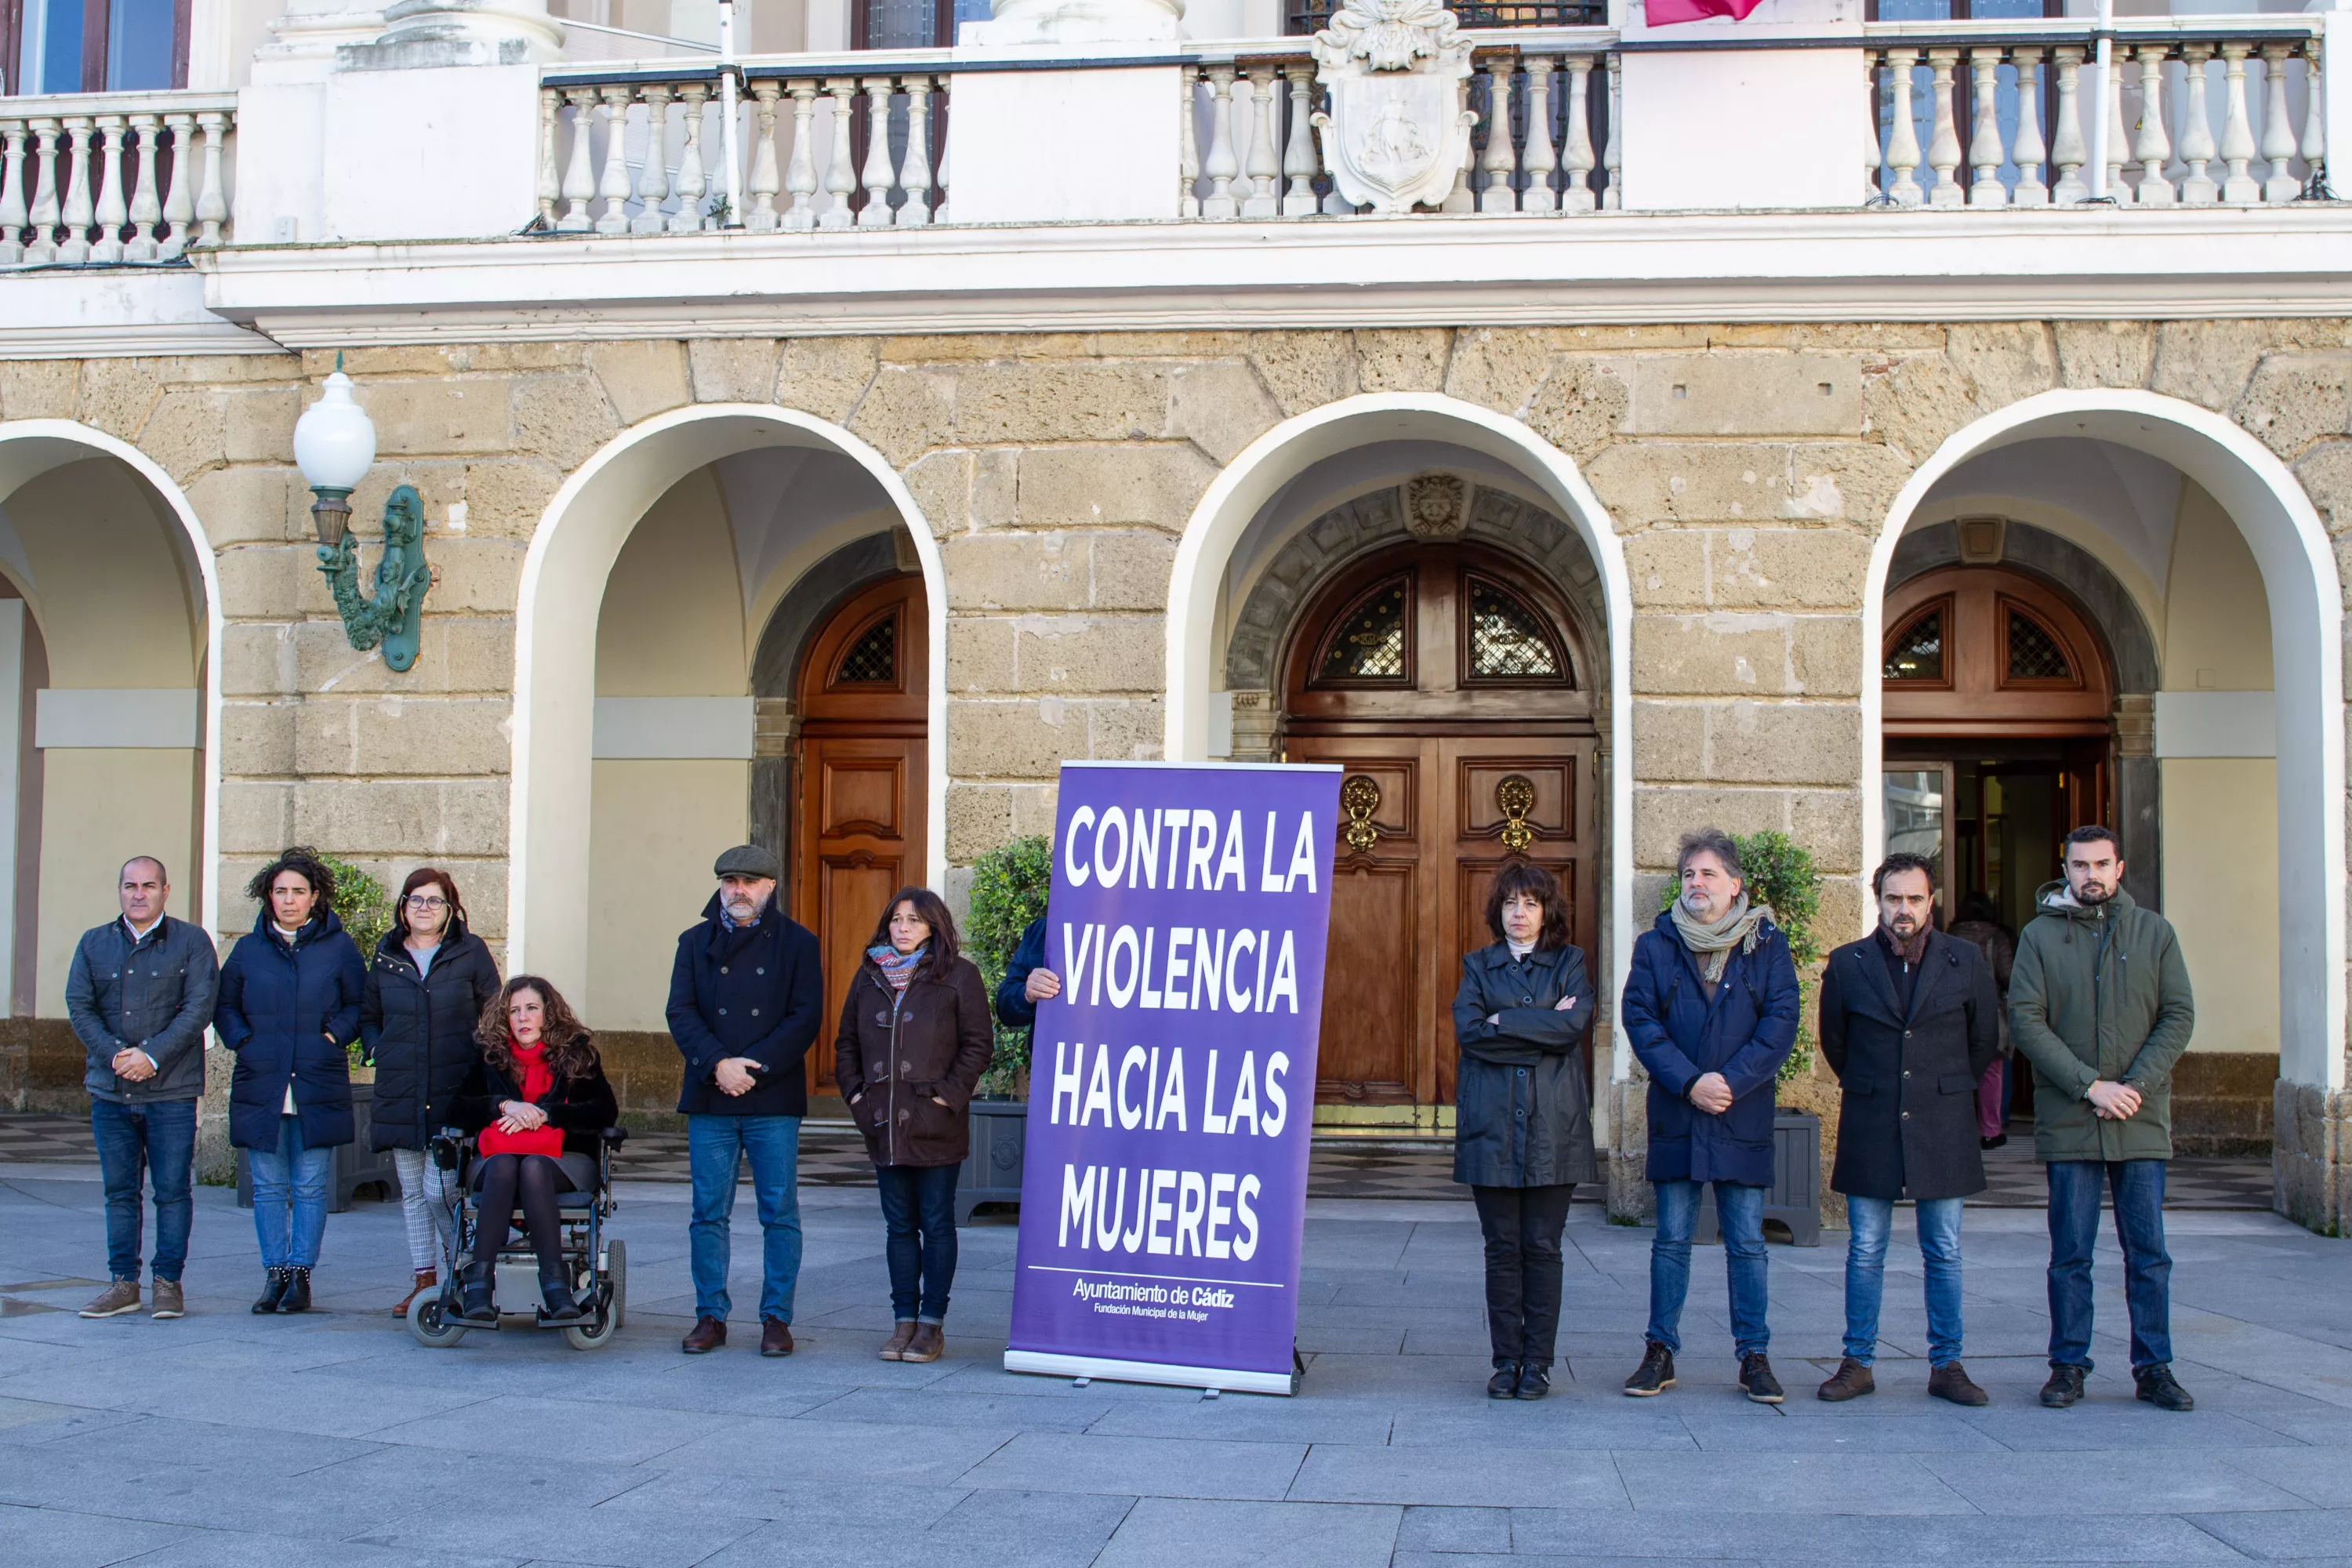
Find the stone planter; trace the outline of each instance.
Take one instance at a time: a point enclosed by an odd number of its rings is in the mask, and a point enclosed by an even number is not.
[[[1010,1203],[1017,1205],[1021,1200],[1027,1101],[1002,1099],[977,1099],[970,1102],[970,1151],[961,1171],[956,1199],[956,1219],[959,1226],[968,1223],[974,1209],[982,1203]]]
[[[342,1213],[351,1207],[356,1187],[372,1183],[381,1184],[387,1198],[397,1198],[399,1187],[391,1152],[368,1147],[372,1123],[373,1072],[371,1068],[365,1080],[354,1080],[352,1089],[355,1134],[353,1142],[335,1148],[330,1180],[329,1212]],[[247,1150],[236,1150],[236,1201],[239,1207],[250,1209],[254,1199]]]
[[[1820,1245],[1821,1176],[1820,1172],[1820,1120],[1814,1114],[1780,1109],[1774,1122],[1773,1182],[1766,1196],[1764,1221],[1779,1221],[1788,1226],[1793,1245],[1813,1247]],[[1721,1238],[1711,1184],[1703,1188],[1693,1239],[1703,1244],[1717,1244]]]

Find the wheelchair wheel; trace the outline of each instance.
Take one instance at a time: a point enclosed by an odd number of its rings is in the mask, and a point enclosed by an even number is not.
[[[425,1293],[417,1296],[411,1303],[407,1321],[412,1335],[420,1344],[432,1348],[448,1348],[457,1345],[466,1336],[467,1329],[445,1322],[445,1305],[438,1293]]]
[[[575,1327],[565,1328],[562,1331],[567,1342],[574,1350],[588,1351],[599,1349],[609,1343],[620,1326],[613,1297],[608,1290],[604,1295],[601,1316],[591,1322]]]
[[[611,1285],[611,1312],[615,1328],[625,1326],[627,1270],[625,1244],[623,1240],[615,1239],[606,1243],[606,1274]]]

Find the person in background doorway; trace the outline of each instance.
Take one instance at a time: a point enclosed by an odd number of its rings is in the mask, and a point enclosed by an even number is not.
[[[1457,1041],[1455,1181],[1471,1186],[1485,1242],[1486,1304],[1494,1373],[1486,1389],[1491,1398],[1538,1399],[1549,1394],[1562,1289],[1561,1237],[1576,1183],[1596,1180],[1590,1089],[1578,1045],[1593,1020],[1595,1003],[1580,949],[1568,942],[1568,900],[1551,873],[1526,860],[1512,860],[1496,873],[1485,916],[1495,942],[1465,955],[1453,1011]]]
[[[2070,1407],[2084,1392],[2094,1318],[2092,1267],[2104,1184],[2112,1194],[2116,1233],[2124,1255],[2131,1363],[2138,1398],[2169,1411],[2189,1411],[2194,1402],[2172,1374],[2168,1323],[2169,1268],[2162,1215],[2166,1170],[2170,1154],[2169,1089],[2172,1068],[2191,1037],[2195,1013],[2188,972],[2174,931],[2160,915],[2138,908],[2121,884],[2124,866],[2114,831],[2096,826],[2074,829],[2064,841],[2063,879],[2039,889],[2036,915],[2022,932],[2013,973],[2010,1013],[2014,1047],[2033,1068],[2036,1155],[2047,1164],[2052,1375],[2039,1395],[2046,1407]]]
[[[430,1140],[450,1121],[451,1104],[480,1056],[475,1035],[483,1011],[499,993],[497,963],[482,940],[469,931],[461,899],[449,873],[427,866],[409,874],[394,906],[393,923],[376,947],[363,984],[359,1037],[376,1069],[370,1136],[372,1148],[390,1151],[400,1186],[413,1277],[412,1289],[392,1310],[403,1318],[415,1296],[436,1286],[453,1226],[445,1173],[429,1155]]]
[[[1960,919],[1950,926],[1951,936],[1975,943],[1988,963],[2000,1003],[2000,1019],[1997,1055],[1979,1078],[1976,1101],[1980,1149],[1988,1151],[2007,1145],[2006,1124],[2011,1093],[2011,1044],[2006,1013],[2016,948],[2014,937],[2000,921],[1998,910],[1988,895],[1977,891],[1963,901]]]
[[[165,867],[156,858],[141,856],[125,862],[118,874],[121,917],[83,933],[71,962],[67,987],[68,1015],[86,1054],[85,1078],[106,1196],[110,1286],[79,1312],[83,1318],[105,1318],[138,1311],[142,1303],[142,1182],[152,1181],[156,1225],[152,1313],[158,1320],[184,1316],[183,1277],[193,1215],[192,1179],[197,1107],[205,1079],[204,1035],[211,1021],[218,982],[217,955],[207,933],[163,913],[170,890]]]
[[[285,850],[247,884],[247,894],[260,905],[252,934],[236,943],[222,971],[214,1023],[224,1045],[237,1056],[230,1093],[231,1142],[247,1151],[256,1227],[266,1272],[265,1290],[253,1305],[254,1313],[307,1311],[329,1207],[332,1149],[355,1138],[346,1043],[356,1037],[365,968],[332,907],[333,876],[312,848]]]
[[[1624,1385],[1630,1396],[1651,1397],[1675,1384],[1674,1363],[1701,1184],[1712,1182],[1727,1258],[1731,1322],[1744,1394],[1755,1403],[1780,1404],[1785,1396],[1769,1364],[1768,1267],[1762,1231],[1764,1198],[1771,1182],[1776,1079],[1795,1042],[1801,995],[1790,948],[1767,906],[1749,903],[1738,845],[1727,835],[1710,827],[1684,837],[1677,859],[1681,895],[1637,941],[1620,1014],[1630,1045],[1647,1070],[1648,1174],[1656,1196],[1656,1226],[1651,1255],[1650,1317],[1643,1362]]]
[[[796,1187],[799,1132],[807,1110],[805,1057],[823,1020],[823,975],[817,938],[776,906],[781,863],[772,850],[749,843],[728,849],[713,864],[719,885],[699,922],[679,935],[666,1018],[684,1062],[678,1110],[688,1117],[692,1211],[689,1259],[698,1318],[680,1345],[685,1353],[702,1354],[724,1345],[729,1311],[730,1231],[739,1168],[748,1158],[762,1233],[761,1354],[788,1356],[795,1349],[790,1329],[803,1246]]]
[[[1990,970],[1975,944],[1934,929],[1935,874],[1930,862],[1916,854],[1888,856],[1871,879],[1881,923],[1872,936],[1834,949],[1825,965],[1820,996],[1819,1034],[1823,1058],[1843,1085],[1832,1189],[1847,1195],[1851,1230],[1845,1273],[1846,1330],[1842,1364],[1817,1392],[1823,1401],[1843,1402],[1873,1393],[1885,1261],[1896,1200],[1913,1200],[1925,1279],[1931,1395],[1970,1407],[1989,1403],[1962,1365],[1961,1223],[1964,1198],[1987,1186],[1976,1135],[1974,1089],[1998,1048],[1998,1004]]]
[[[959,1170],[969,1151],[969,1102],[993,1054],[993,1030],[978,967],[961,955],[953,921],[941,900],[928,889],[900,889],[887,907],[845,999],[835,1047],[836,1081],[874,1160],[886,1231],[895,1331],[879,1350],[881,1359],[929,1363],[944,1353],[943,1323],[957,1259],[954,1195]]]

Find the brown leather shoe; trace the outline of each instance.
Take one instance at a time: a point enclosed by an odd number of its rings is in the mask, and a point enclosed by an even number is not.
[[[915,1333],[916,1325],[913,1320],[902,1320],[896,1322],[894,1332],[881,1347],[878,1352],[880,1360],[899,1361]]]
[[[391,1315],[398,1319],[405,1320],[416,1296],[437,1287],[437,1272],[434,1269],[415,1270],[412,1289],[392,1310]]]
[[[915,1326],[911,1339],[900,1356],[901,1361],[908,1363],[929,1363],[939,1360],[945,1351],[942,1327],[938,1324],[919,1322]]]
[[[768,1357],[782,1357],[791,1355],[796,1348],[788,1324],[780,1320],[765,1319],[763,1322],[760,1354]]]
[[[703,1315],[698,1319],[682,1342],[681,1348],[685,1353],[700,1354],[724,1346],[726,1340],[726,1323],[721,1320]]]
[[[1962,1363],[1957,1360],[1933,1369],[1928,1384],[1929,1394],[1960,1405],[1975,1407],[1987,1405],[1990,1402],[1988,1394],[1969,1378]]]
[[[1818,1396],[1823,1402],[1845,1402],[1874,1392],[1874,1372],[1850,1356],[1842,1360],[1836,1373],[1819,1386]]]

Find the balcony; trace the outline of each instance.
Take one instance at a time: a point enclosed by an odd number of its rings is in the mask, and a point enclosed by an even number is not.
[[[1406,209],[1381,213],[1343,195],[1328,158],[1345,112],[1305,38],[997,47],[623,60],[323,72],[316,87],[0,100],[0,269],[194,268],[173,305],[296,345],[408,336],[1271,325],[1688,319],[1935,318],[2265,310],[2352,314],[2352,211],[2332,199],[2326,152],[2340,117],[2320,85],[2352,35],[2345,16],[2295,15],[2083,20],[1867,24],[1820,28],[1488,26],[1466,31],[1468,76],[1444,88],[1472,123],[1456,167]],[[20,337],[33,308],[0,288],[0,342]]]

